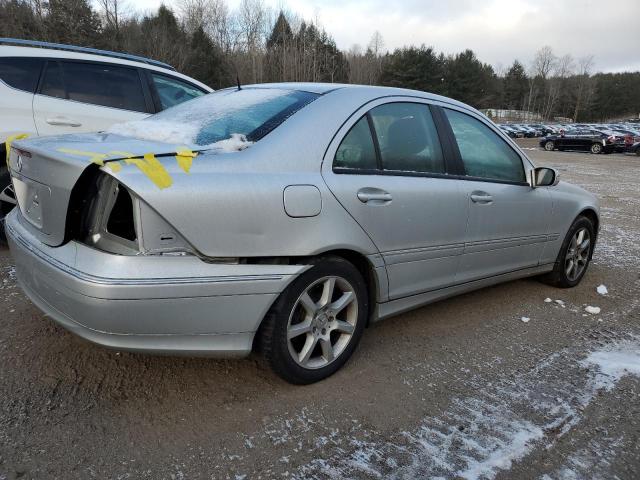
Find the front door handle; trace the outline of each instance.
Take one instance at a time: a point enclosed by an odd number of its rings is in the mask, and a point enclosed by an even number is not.
[[[486,192],[476,191],[471,193],[470,197],[472,201],[472,202],[482,204],[488,204],[492,203],[493,199],[493,197],[489,194]]]
[[[83,124],[75,120],[70,119],[66,117],[50,117],[46,118],[46,122],[50,125],[57,126],[62,126],[79,127]]]
[[[364,203],[381,205],[382,204],[387,204],[391,202],[392,198],[391,194],[379,188],[366,187],[361,189],[357,191],[357,196],[360,201]]]

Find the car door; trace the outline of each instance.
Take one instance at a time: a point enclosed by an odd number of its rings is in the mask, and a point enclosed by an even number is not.
[[[150,95],[144,88],[140,74],[137,68],[94,62],[82,62],[66,60],[52,60],[47,63],[37,93],[34,97],[33,106],[34,119],[39,135],[47,135],[105,130],[115,123],[145,118],[153,111]]]
[[[547,238],[548,223],[551,214],[552,200],[546,188],[532,188],[527,181],[526,169],[521,156],[496,130],[478,116],[455,109],[443,109],[451,127],[455,146],[465,171],[460,184],[469,207],[468,225],[463,256],[456,282],[466,282],[537,265]]]
[[[380,251],[386,265],[389,287],[389,298],[394,299],[453,284],[460,256],[463,251],[468,205],[456,181],[449,177],[447,159],[451,154],[449,149],[441,144],[436,125],[429,105],[415,101],[386,99],[356,113],[338,132],[328,150],[323,163],[323,176],[328,186],[337,199],[367,233]]]

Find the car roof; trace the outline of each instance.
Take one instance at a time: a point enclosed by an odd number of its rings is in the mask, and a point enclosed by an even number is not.
[[[209,92],[214,91],[209,86],[190,77],[180,73],[170,68],[166,68],[150,63],[129,59],[97,54],[51,48],[32,47],[0,44],[0,57],[27,57],[78,60],[82,60],[128,66],[146,69],[156,71],[163,74],[182,79],[198,86]]]

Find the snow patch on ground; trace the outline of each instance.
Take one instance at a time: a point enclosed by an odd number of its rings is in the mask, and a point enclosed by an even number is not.
[[[596,315],[600,313],[601,311],[600,307],[592,306],[587,306],[586,305],[585,310],[587,313]]]
[[[523,317],[525,316],[521,317],[521,321],[524,323],[528,323],[530,320],[530,318],[528,317]]]
[[[293,478],[386,478],[393,479],[436,478],[493,479],[498,472],[506,470],[537,448],[551,448],[555,442],[580,422],[584,411],[600,391],[611,391],[620,379],[627,375],[640,375],[640,339],[633,337],[591,350],[586,357],[573,347],[540,361],[537,367],[514,380],[506,375],[489,386],[479,378],[468,378],[470,384],[477,382],[476,396],[455,399],[442,415],[424,418],[419,427],[411,431],[384,437],[367,432],[358,431],[366,440],[353,437],[332,450],[332,445],[325,445],[317,458],[299,469]],[[569,459],[566,466],[548,478],[585,478],[581,473],[571,476],[580,466],[581,453]],[[574,378],[583,378],[582,383]]]
[[[602,284],[596,288],[597,293],[601,295],[606,295],[608,294],[608,290],[606,286]]]

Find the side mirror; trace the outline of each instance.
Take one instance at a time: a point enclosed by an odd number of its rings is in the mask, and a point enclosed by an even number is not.
[[[558,174],[555,169],[544,167],[537,167],[531,171],[531,185],[533,188],[540,187],[554,186],[558,184],[559,178]]]

